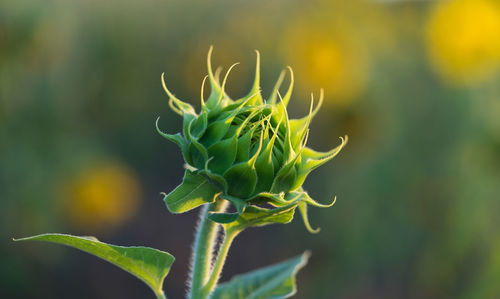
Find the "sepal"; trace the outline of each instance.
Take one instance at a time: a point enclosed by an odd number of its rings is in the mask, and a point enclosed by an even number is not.
[[[216,195],[221,191],[213,185],[204,177],[189,170],[186,170],[185,175],[181,184],[168,194],[164,194],[164,200],[170,213],[182,213],[190,210],[207,203],[211,203],[215,201]]]

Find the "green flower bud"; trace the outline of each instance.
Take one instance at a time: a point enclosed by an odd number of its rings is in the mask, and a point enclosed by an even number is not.
[[[331,206],[335,200],[330,205],[322,205],[311,199],[301,186],[310,172],[336,156],[347,142],[347,135],[340,145],[328,152],[318,152],[306,147],[309,123],[321,106],[323,95],[322,90],[318,105],[314,109],[312,98],[309,114],[302,119],[289,119],[286,108],[291,96],[294,82],[292,70],[289,66],[290,84],[285,95],[281,97],[279,88],[285,76],[285,71],[282,72],[268,100],[264,102],[260,90],[260,60],[258,50],[254,83],[249,93],[241,99],[233,100],[225,93],[224,88],[230,71],[236,64],[230,67],[221,84],[217,74],[212,73],[211,60],[212,47],[210,48],[207,60],[208,73],[203,82],[201,92],[201,110],[198,114],[191,105],[176,98],[167,88],[162,73],[162,85],[170,98],[169,103],[173,111],[183,117],[183,132],[175,134],[163,133],[158,127],[158,119],[156,123],[157,130],[161,135],[179,146],[186,163],[186,170],[183,183],[165,197],[165,201],[171,213],[181,213],[192,209],[200,205],[223,199],[230,201],[236,207],[236,213],[213,213],[209,219],[222,223],[228,223],[243,219],[251,213],[262,215],[266,213],[270,215],[287,207],[293,218],[293,212],[298,206],[307,227],[312,232],[307,217],[307,204],[322,207]],[[205,102],[203,95],[205,84],[207,77],[212,91]],[[258,204],[270,204],[277,209],[259,209]],[[263,225],[261,221],[251,225]]]

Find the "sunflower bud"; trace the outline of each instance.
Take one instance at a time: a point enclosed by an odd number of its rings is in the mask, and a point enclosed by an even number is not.
[[[260,60],[258,50],[254,83],[249,93],[241,99],[233,100],[225,93],[224,88],[230,71],[236,64],[230,67],[221,84],[217,74],[212,73],[210,48],[207,60],[208,74],[203,81],[201,93],[201,110],[198,114],[191,105],[176,98],[166,87],[163,74],[162,79],[163,87],[170,98],[169,103],[172,110],[183,117],[183,133],[167,134],[159,130],[157,119],[156,128],[161,135],[179,146],[186,163],[186,172],[182,183],[164,198],[170,213],[180,213],[193,209],[200,205],[222,199],[230,201],[236,207],[236,213],[213,213],[209,219],[222,223],[230,223],[246,216],[246,212],[272,213],[288,208],[292,217],[296,206],[302,214],[307,228],[311,231],[307,217],[307,204],[322,207],[331,206],[335,200],[330,205],[322,205],[311,199],[301,186],[310,172],[336,156],[347,142],[347,135],[340,145],[328,152],[318,152],[306,147],[309,123],[321,106],[323,95],[322,91],[318,104],[314,109],[312,98],[309,114],[305,117],[298,119],[289,119],[286,108],[291,96],[294,81],[292,69],[288,68],[290,83],[285,95],[281,97],[279,89],[286,72],[282,72],[268,100],[265,102],[260,92]],[[204,87],[207,77],[212,91],[207,100],[204,99]],[[266,209],[258,207],[259,204],[270,204],[277,209]]]

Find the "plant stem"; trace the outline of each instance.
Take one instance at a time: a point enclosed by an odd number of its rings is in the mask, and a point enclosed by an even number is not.
[[[166,297],[164,293],[163,292],[162,290],[160,293],[156,293],[156,295],[157,299],[166,299]]]
[[[217,259],[213,268],[212,272],[208,281],[204,286],[202,292],[202,297],[200,298],[205,298],[212,292],[216,285],[218,281],[230,247],[233,241],[238,234],[238,232],[229,231],[225,233],[224,239],[219,249]]]
[[[208,211],[221,211],[225,209],[226,203],[220,200],[217,200],[209,206],[205,205],[200,212],[200,218],[197,227],[193,249],[193,254],[191,259],[192,271],[190,277],[190,287],[189,298],[194,299],[203,298],[202,291],[203,286],[208,278],[213,258],[213,249],[216,242],[216,237],[218,230],[218,224],[208,219]]]

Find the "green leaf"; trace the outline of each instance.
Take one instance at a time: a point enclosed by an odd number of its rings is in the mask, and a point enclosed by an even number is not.
[[[271,192],[275,193],[286,192],[290,190],[296,180],[297,176],[297,172],[294,166],[298,156],[300,155],[296,155],[294,159],[283,166],[278,172],[275,177],[271,187]]]
[[[250,147],[251,141],[253,134],[253,130],[248,130],[243,136],[239,137],[238,141],[237,150],[236,160],[237,162],[241,162],[249,160],[250,152]]]
[[[300,119],[293,119],[289,122],[291,129],[292,134],[291,138],[292,140],[292,146],[295,150],[298,149],[303,139],[307,133],[308,128],[310,123],[312,119],[318,112],[322,105],[323,99],[323,91],[321,88],[319,102],[317,106],[313,110],[313,99],[311,99],[311,104],[309,113],[307,116]]]
[[[306,178],[309,173],[313,170],[327,162],[337,155],[341,150],[347,144],[348,140],[347,134],[343,139],[341,136],[341,144],[335,148],[327,152],[318,152],[304,146],[301,156],[302,158],[298,168],[297,178],[290,190],[294,190],[302,185]]]
[[[227,212],[221,213],[211,212],[208,214],[208,218],[213,221],[221,224],[230,223],[238,219],[240,216],[245,210],[247,206],[247,202],[243,200],[238,198],[227,195],[221,195],[220,198],[227,200],[233,204],[236,209],[236,213],[225,213]]]
[[[164,198],[167,207],[171,213],[183,213],[204,204],[213,202],[216,194],[221,192],[204,177],[188,170],[186,170],[182,184],[177,187]]]
[[[237,213],[212,213],[208,215],[208,219],[209,219],[214,222],[222,224],[234,222],[240,215]]]
[[[92,237],[84,237],[52,233],[50,234],[45,234],[19,239],[13,241],[27,241],[34,240],[50,242],[66,245],[94,255],[107,261],[119,267],[135,276],[144,282],[154,291],[158,298],[163,298],[162,284],[169,271],[171,266],[175,259],[173,256],[168,253],[159,250],[146,247],[129,247],[117,246],[103,243]]]
[[[256,187],[254,192],[261,192],[269,190],[272,184],[274,177],[274,167],[272,161],[272,147],[266,147],[265,151],[257,158],[255,165],[257,176],[258,178]]]
[[[236,276],[228,282],[220,284],[214,291],[210,298],[215,299],[255,299],[286,298],[296,294],[296,275],[299,270],[306,265],[310,254],[306,251],[304,254],[289,260],[244,274]]]
[[[242,162],[234,165],[226,171],[223,175],[228,184],[228,194],[235,197],[243,198],[247,198],[251,195],[255,188],[257,181],[257,174],[254,166],[249,163],[251,162]]]
[[[224,120],[214,122],[209,125],[208,126],[206,130],[200,139],[200,142],[204,145],[208,147],[209,147],[214,144],[215,144],[222,139],[228,130],[229,130],[231,122],[234,117],[229,117],[226,119],[222,119]]]
[[[256,65],[254,81],[252,88],[246,97],[253,99],[247,104],[254,105],[260,105],[264,102],[262,98],[260,84],[260,54],[258,50],[255,50],[257,56],[256,59]]]
[[[180,133],[174,134],[168,134],[163,132],[159,127],[159,121],[160,117],[158,117],[155,123],[156,129],[159,134],[163,137],[176,144],[180,147],[182,151],[185,151],[187,145],[186,140],[182,137]]]
[[[274,86],[270,96],[267,101],[267,103],[269,103],[273,105],[275,104],[278,96],[279,90],[285,76],[285,71],[283,70],[280,74],[278,79]]]
[[[249,227],[260,226],[276,223],[283,223],[283,224],[291,222],[293,219],[295,209],[297,206],[297,202],[293,202],[289,204],[282,207],[272,209],[268,209],[250,205],[246,207],[244,212],[233,222],[224,224],[223,226],[227,233],[229,233],[241,231]]]
[[[208,122],[207,117],[207,113],[206,111],[202,111],[199,117],[197,117],[192,126],[190,134],[195,138],[199,138],[205,131],[207,127]]]
[[[209,167],[213,172],[221,174],[231,166],[235,160],[237,151],[237,139],[235,135],[231,137],[226,139],[218,142],[208,148],[208,153],[210,158],[212,158],[209,163]]]

